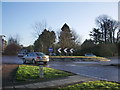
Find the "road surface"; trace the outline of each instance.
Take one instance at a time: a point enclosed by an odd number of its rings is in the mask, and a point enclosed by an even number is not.
[[[53,68],[63,70],[68,71],[81,75],[83,75],[91,77],[98,78],[103,80],[114,81],[120,82],[120,80],[118,78],[120,75],[118,72],[119,72],[120,68],[120,67],[114,66],[109,65],[112,64],[116,64],[118,63],[118,59],[117,58],[113,58],[112,57],[111,62],[82,62],[78,61],[80,62],[74,62],[76,61],[72,62],[73,61],[67,62],[53,61],[49,62],[47,66]],[[23,63],[22,59],[16,56],[3,56],[2,60],[3,64],[23,64]]]

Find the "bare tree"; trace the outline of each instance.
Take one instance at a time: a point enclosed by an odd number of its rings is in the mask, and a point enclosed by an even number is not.
[[[14,44],[12,43],[17,44],[19,45],[20,43],[20,38],[19,34],[15,34],[17,35],[11,36],[8,38],[8,44]]]
[[[47,28],[47,25],[46,20],[44,20],[40,22],[36,22],[34,26],[33,25],[34,33],[33,34],[35,38],[38,38],[39,36],[43,31],[43,30]]]
[[[75,44],[76,45],[80,45],[81,43],[81,38],[77,33],[77,31],[76,33],[74,29],[71,30]]]
[[[19,50],[21,49],[20,42],[20,38],[19,34],[15,34],[17,35],[11,36],[8,38],[8,44],[5,49],[4,54],[11,55],[16,55]]]
[[[102,34],[102,38],[105,43],[109,42],[110,43],[114,43],[115,41],[115,31],[118,27],[118,22],[114,20],[110,17],[106,15],[102,15],[96,18],[96,23],[99,28],[100,29]]]

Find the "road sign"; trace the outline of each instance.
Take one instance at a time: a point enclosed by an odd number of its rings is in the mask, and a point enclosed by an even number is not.
[[[49,52],[53,52],[53,48],[49,48]]]
[[[66,53],[67,53],[67,49],[69,48],[65,48],[64,51]]]
[[[72,48],[71,47],[70,52],[73,53],[74,49]]]
[[[61,53],[61,48],[60,49],[59,47],[58,52]]]

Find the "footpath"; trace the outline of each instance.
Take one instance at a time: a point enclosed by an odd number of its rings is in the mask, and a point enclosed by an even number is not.
[[[15,79],[15,74],[17,69],[19,65],[17,64],[2,64],[2,86],[14,85],[13,84],[13,83]]]
[[[53,88],[56,88],[60,86],[64,86],[73,84],[82,82],[93,81],[97,80],[98,79],[88,77],[86,76],[78,75],[70,76],[63,78],[57,79],[46,81],[38,82],[22,83],[21,83],[18,85],[14,83],[15,75],[15,73],[19,65],[13,64],[3,64],[2,67],[2,90],[22,90],[20,89],[25,90],[34,90],[32,89],[37,90],[45,89],[50,90]]]
[[[70,76],[63,79],[55,80],[48,81],[42,82],[33,83],[29,84],[19,85],[7,86],[3,87],[3,90],[11,89],[12,90],[16,90],[20,89],[25,90],[29,90],[31,89],[34,90],[32,89],[37,90],[45,88],[44,89],[46,88],[47,90],[51,88],[55,88],[59,86],[63,86],[72,84],[81,82],[94,81],[98,79],[96,79],[84,76],[76,75],[73,76]]]

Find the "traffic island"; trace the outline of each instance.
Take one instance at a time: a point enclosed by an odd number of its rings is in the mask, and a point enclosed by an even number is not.
[[[98,90],[120,90],[120,84],[115,82],[112,82],[100,80],[98,81],[91,81],[80,83],[75,84],[62,87],[58,87],[57,89],[52,89],[55,90],[89,90],[93,89]]]
[[[63,71],[54,69],[53,68],[45,67],[36,66],[28,65],[19,65],[19,67],[16,73],[16,81],[18,82],[33,81],[41,81],[54,79],[59,78],[61,78],[74,75],[73,73]]]
[[[111,61],[108,59],[103,57],[91,56],[50,56],[50,61],[97,61],[95,62],[104,61]]]

